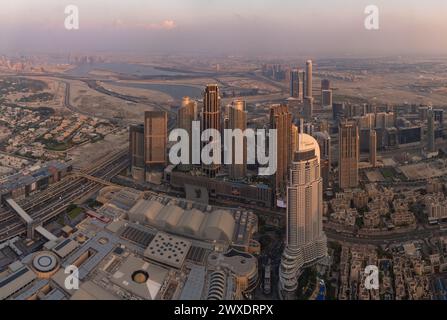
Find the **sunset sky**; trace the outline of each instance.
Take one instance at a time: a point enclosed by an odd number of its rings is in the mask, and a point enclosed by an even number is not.
[[[257,0],[92,0],[16,0],[2,2],[0,12],[0,53],[23,52],[40,52],[101,51],[155,53],[248,54],[252,55],[275,54],[318,54],[322,55],[341,54],[363,55],[388,54],[416,54],[439,55],[447,54],[447,1],[441,0]],[[70,31],[64,29],[64,7],[70,4],[78,5],[80,12],[80,30]],[[365,7],[372,3],[380,8],[380,31],[368,31],[364,29]]]

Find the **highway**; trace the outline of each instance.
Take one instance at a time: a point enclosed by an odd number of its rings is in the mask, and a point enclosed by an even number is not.
[[[96,80],[83,80],[88,85],[90,89],[94,90],[102,94],[108,95],[128,102],[137,103],[141,103],[162,111],[165,111],[168,115],[168,131],[172,130],[176,125],[177,113],[172,111],[169,107],[164,107],[150,102],[144,99],[127,95],[124,95],[116,92],[110,91],[103,87],[99,85]],[[114,121],[117,121],[117,119],[113,118]],[[111,120],[113,119],[108,119]]]
[[[43,191],[31,196],[24,200],[18,202],[27,213],[36,221],[44,223],[64,212],[68,205],[77,200],[99,190],[103,185],[101,182],[92,180],[78,175],[70,175]],[[127,149],[126,149],[110,155],[94,166],[83,171],[82,174],[87,175],[103,180],[109,180],[123,170],[128,166],[128,158]],[[26,229],[24,224],[14,212],[4,210],[0,212],[0,241],[25,233]]]
[[[368,236],[361,236],[357,237],[356,235],[336,232],[334,229],[324,228],[324,232],[329,240],[340,241],[355,244],[362,244],[383,245],[398,242],[403,242],[413,240],[422,240],[437,236],[447,236],[447,230],[442,231],[438,229],[426,229],[428,228],[414,230],[409,232],[399,233],[391,231],[387,234],[382,235],[378,234],[372,234]],[[274,210],[267,208],[262,208],[258,206],[233,201],[226,199],[220,199],[215,202],[227,207],[238,208],[242,208],[256,212],[258,215],[262,215],[266,217],[270,217],[274,216],[280,220],[285,218],[285,210]]]
[[[404,233],[391,233],[384,235],[372,235],[368,237],[357,237],[352,235],[348,235],[336,232],[332,230],[324,230],[329,240],[333,240],[351,243],[356,244],[362,244],[383,245],[398,242],[403,242],[413,240],[423,240],[431,238],[437,236],[447,236],[447,230],[442,231],[438,229],[439,230],[427,229],[420,230],[415,230],[410,232]]]

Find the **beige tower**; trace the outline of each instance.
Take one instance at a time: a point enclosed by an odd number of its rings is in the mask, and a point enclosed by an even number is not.
[[[312,97],[306,97],[304,98],[303,111],[303,116],[306,120],[310,120],[313,116],[314,98]]]
[[[320,161],[321,173],[323,180],[323,185],[325,189],[329,186],[330,175],[332,159],[331,156],[331,138],[327,130],[322,132],[316,132],[312,135],[317,141],[320,148]]]
[[[323,192],[322,179],[320,175],[320,150],[317,141],[309,135],[300,133],[298,139],[298,147],[296,152],[294,152],[290,170],[290,175],[287,190],[286,246],[282,256],[279,272],[280,282],[280,289],[283,294],[296,293],[297,283],[301,268],[309,266],[314,263],[327,256],[327,240],[323,230]]]
[[[350,188],[358,187],[358,174],[359,152],[359,136],[357,124],[353,121],[340,122],[339,129],[339,184],[341,189]]]
[[[145,111],[144,134],[144,154],[145,164],[150,170],[156,167],[164,167],[167,163],[167,114],[163,111]]]
[[[245,110],[245,101],[241,100],[235,100],[232,104],[228,109],[228,129],[240,129],[243,133],[247,126],[247,113]],[[243,148],[243,164],[236,164],[236,146],[234,140],[232,146],[233,146],[232,155],[232,164],[229,165],[229,175],[230,179],[235,180],[240,180],[244,179],[246,175],[247,159],[247,142],[244,137]]]
[[[144,174],[145,170],[144,169],[145,165],[144,152],[144,125],[131,125],[129,129],[129,141],[130,163],[131,175],[135,180],[142,181],[144,180]]]
[[[292,154],[291,146],[292,128],[292,116],[286,105],[272,105],[270,109],[270,129],[277,129],[277,169],[274,178],[274,186],[277,197],[285,196],[288,176],[288,170],[290,165]]]
[[[313,95],[313,88],[312,84],[313,78],[312,80],[313,67],[312,60],[307,60],[306,63],[306,72],[305,77],[306,75],[305,87],[306,89],[304,93],[305,97],[312,97]]]
[[[177,167],[181,170],[190,170],[192,161],[192,122],[197,120],[197,101],[192,100],[188,97],[183,97],[181,106],[178,112],[178,116],[177,120],[178,124],[178,127],[187,131],[190,139],[189,144],[189,159],[188,164],[181,164]]]
[[[291,144],[292,154],[297,150],[298,146],[298,142],[299,132],[298,127],[294,124],[292,124],[291,129]]]

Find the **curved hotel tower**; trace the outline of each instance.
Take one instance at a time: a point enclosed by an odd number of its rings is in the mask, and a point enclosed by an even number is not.
[[[280,269],[279,273],[280,277],[280,290],[281,296],[288,293],[292,294],[296,291],[298,284],[298,278],[303,267],[307,267],[316,262],[327,255],[327,240],[322,227],[323,202],[322,195],[323,190],[322,179],[320,173],[320,150],[317,141],[309,135],[301,133],[298,136],[298,146],[294,153],[291,165],[289,183],[287,189],[287,223],[286,246],[282,256]]]

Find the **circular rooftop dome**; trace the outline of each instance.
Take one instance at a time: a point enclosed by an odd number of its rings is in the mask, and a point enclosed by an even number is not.
[[[303,153],[313,150],[315,151],[315,155],[316,155],[319,161],[320,157],[320,149],[318,143],[315,138],[309,135],[304,133],[300,133],[298,138],[299,140],[298,150],[296,150],[296,152]]]
[[[56,256],[56,255],[51,252],[47,251],[43,251],[36,254],[33,259],[32,264],[33,267],[36,272],[40,278],[45,278],[49,276],[55,272],[59,269],[59,262]]]

